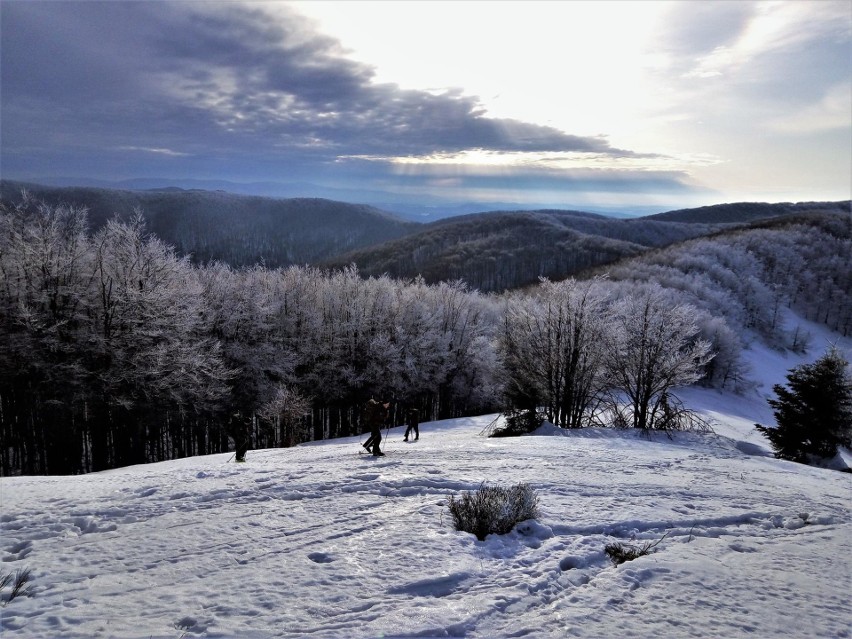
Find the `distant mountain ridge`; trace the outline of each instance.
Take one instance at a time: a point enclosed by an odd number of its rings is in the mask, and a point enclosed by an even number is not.
[[[49,204],[68,203],[88,207],[91,229],[97,229],[116,214],[128,218],[136,208],[143,212],[150,231],[199,263],[217,260],[239,267],[262,263],[270,267],[310,264],[326,268],[341,268],[354,263],[364,276],[387,274],[401,279],[422,276],[429,282],[462,279],[481,291],[500,291],[535,283],[540,276],[558,279],[668,245],[755,221],[810,212],[849,212],[849,201],[802,203],[734,203],[671,211],[644,217],[616,218],[585,211],[547,209],[490,211],[443,218],[430,223],[414,222],[374,207],[317,198],[283,199],[177,187],[161,187],[148,190],[123,190],[86,187],[52,187],[0,179],[0,199],[12,203],[20,200],[22,188]]]
[[[674,222],[608,218],[599,214],[576,211],[541,210],[537,211],[498,211],[447,218],[425,225],[413,234],[378,245],[353,251],[322,263],[323,267],[338,268],[354,263],[365,276],[386,274],[401,278],[423,277],[428,282],[462,279],[481,291],[500,291],[532,284],[541,276],[560,279],[582,270],[639,254],[653,247],[658,247],[720,230],[720,225],[686,224]]]
[[[721,204],[688,209],[680,209],[646,216],[640,219],[655,221],[670,221],[688,223],[712,223],[716,224],[731,223],[744,223],[767,218],[806,212],[823,211],[850,212],[850,201],[823,202],[773,203],[745,202]]]
[[[50,204],[68,203],[88,207],[90,228],[97,230],[115,215],[126,218],[137,208],[142,211],[150,231],[199,263],[217,259],[235,266],[249,266],[262,261],[269,266],[314,263],[342,253],[400,237],[418,228],[420,224],[401,219],[391,213],[367,206],[314,198],[281,199],[233,194],[219,191],[187,190],[171,188],[148,191],[115,190],[86,187],[52,187],[2,180],[0,184],[0,200],[18,202],[24,188],[34,197]]]
[[[303,181],[271,180],[247,182],[213,179],[152,177],[111,180],[59,176],[39,179],[18,178],[16,181],[58,188],[71,187],[87,187],[116,190],[157,190],[170,189],[223,191],[234,194],[279,198],[318,198],[365,204],[383,210],[393,211],[406,219],[421,222],[429,222],[448,217],[491,210],[535,210],[552,207],[542,203],[451,201],[425,194],[411,195],[393,194],[383,191],[364,188],[360,186],[334,187]],[[632,217],[637,215],[655,213],[665,210],[664,206],[651,206],[611,207],[595,206],[588,209],[616,217]]]

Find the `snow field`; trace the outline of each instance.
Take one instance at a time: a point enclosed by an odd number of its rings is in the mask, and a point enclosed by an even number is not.
[[[851,475],[743,453],[740,441],[721,436],[678,435],[675,439],[608,430],[565,432],[544,426],[537,436],[493,440],[479,436],[493,415],[424,424],[418,444],[402,443],[403,428],[392,428],[383,459],[360,453],[358,438],[313,443],[291,449],[250,451],[247,464],[226,463],[230,455],[199,457],[81,476],[3,478],[0,546],[3,570],[32,567],[35,597],[11,601],[2,611],[3,637],[499,637],[522,636],[547,637],[839,637],[850,636],[848,593],[852,590]],[[476,488],[482,483],[531,483],[540,497],[541,519],[519,525],[512,533],[478,542],[473,535],[455,531],[445,504],[447,496]],[[655,541],[666,535],[654,554],[614,567],[603,552],[606,543]]]

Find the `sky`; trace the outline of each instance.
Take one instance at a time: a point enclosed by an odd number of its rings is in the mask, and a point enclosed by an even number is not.
[[[0,0],[0,175],[10,179],[73,178],[110,181],[162,177],[180,185],[192,180],[287,184],[291,195],[339,195],[338,200],[435,204],[515,202],[528,205],[674,208],[737,201],[839,200],[852,198],[852,2],[827,0],[783,2],[489,2],[335,2],[79,1]]]

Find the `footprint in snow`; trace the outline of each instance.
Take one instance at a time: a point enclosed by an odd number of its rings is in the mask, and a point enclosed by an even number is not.
[[[7,552],[12,556],[3,559],[3,561],[14,561],[26,558],[32,550],[32,542],[29,540],[24,540],[12,545]]]
[[[320,563],[320,564],[333,562],[334,558],[325,553],[317,552],[308,554],[308,558],[315,563]]]
[[[174,627],[178,630],[184,631],[184,633],[191,632],[194,634],[203,633],[207,630],[209,623],[200,622],[192,616],[185,616],[174,623]]]

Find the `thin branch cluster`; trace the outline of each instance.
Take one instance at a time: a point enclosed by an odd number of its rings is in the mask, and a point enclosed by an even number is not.
[[[29,584],[31,580],[31,569],[27,568],[21,568],[12,573],[0,573],[0,597],[2,598],[3,606],[5,606],[17,597],[29,597],[33,596],[33,591]],[[5,592],[10,585],[11,587],[8,592]]]
[[[624,563],[653,553],[658,545],[663,541],[667,535],[655,541],[648,541],[638,546],[619,542],[610,543],[605,546],[605,552],[615,567]]]

